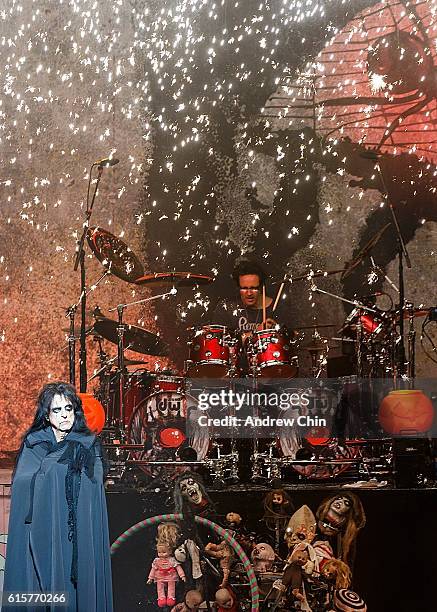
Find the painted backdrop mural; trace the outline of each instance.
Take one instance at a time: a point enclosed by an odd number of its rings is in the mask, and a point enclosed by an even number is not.
[[[149,271],[186,270],[215,275],[216,283],[200,290],[181,290],[169,301],[129,309],[127,320],[160,333],[173,347],[188,325],[196,323],[221,295],[232,292],[229,274],[240,256],[257,256],[278,281],[286,271],[294,275],[313,270],[334,270],[346,267],[368,241],[391,220],[385,196],[395,206],[413,265],[405,274],[407,296],[417,307],[434,305],[433,270],[436,254],[435,34],[437,2],[357,1],[307,2],[215,3],[203,1],[100,2],[97,10],[89,1],[58,3],[37,0],[30,5],[12,1],[0,18],[2,203],[0,255],[2,302],[1,330],[2,408],[1,440],[6,451],[17,447],[20,433],[29,422],[36,390],[47,380],[68,376],[65,307],[79,299],[79,277],[73,270],[74,247],[83,222],[90,163],[112,152],[121,163],[104,171],[92,221],[128,242]],[[330,323],[339,328],[350,309],[339,301],[313,292],[313,283],[305,280],[287,287],[292,297],[292,318],[297,324]],[[396,303],[396,294],[381,272],[372,272],[368,258],[343,280],[337,274],[316,281],[321,289],[347,297],[385,290]],[[120,302],[148,297],[152,293],[108,276],[89,296],[90,311],[98,304],[106,314]],[[397,285],[396,237],[391,225],[372,251],[379,268]],[[88,250],[87,272],[90,285],[98,279],[103,269]],[[89,336],[90,372],[97,366],[95,343]],[[429,374],[433,364],[421,354],[418,367]],[[184,348],[179,344],[170,357],[181,364]],[[131,357],[143,358],[152,369],[157,360],[131,353]]]

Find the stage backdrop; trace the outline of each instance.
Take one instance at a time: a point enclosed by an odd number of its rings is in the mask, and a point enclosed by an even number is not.
[[[68,377],[65,308],[79,300],[80,276],[73,268],[75,246],[84,220],[90,164],[112,153],[121,163],[104,169],[91,221],[128,243],[149,272],[183,270],[214,275],[216,283],[198,290],[181,290],[170,300],[129,308],[125,319],[162,335],[172,348],[170,364],[180,365],[185,357],[184,328],[196,322],[224,293],[232,295],[229,273],[240,256],[257,256],[277,281],[286,271],[296,275],[312,270],[336,270],[347,266],[374,235],[392,220],[387,201],[396,209],[413,265],[405,270],[406,296],[417,307],[435,305],[434,266],[437,257],[436,134],[436,29],[437,1],[363,0],[320,2],[222,2],[164,0],[29,2],[11,1],[0,13],[0,102],[1,210],[0,227],[1,345],[0,438],[3,451],[14,449],[31,418],[36,392],[47,381]],[[316,280],[319,287],[348,299],[383,291],[382,308],[398,299],[390,281],[397,285],[397,238],[391,222],[373,251],[377,272],[366,257],[343,282],[338,274]],[[297,325],[333,323],[329,336],[335,336],[350,308],[334,298],[314,294],[311,282],[301,281],[288,287],[292,299],[291,320]],[[142,299],[160,291],[136,287],[110,275],[87,296],[90,312],[98,304],[105,314],[118,303]],[[86,246],[87,285],[95,284],[104,270]],[[437,369],[418,347],[418,374],[433,375]],[[97,366],[95,341],[89,335],[89,377]],[[143,358],[150,369],[170,362],[130,352],[129,358]],[[114,355],[115,347],[105,343],[106,350]]]

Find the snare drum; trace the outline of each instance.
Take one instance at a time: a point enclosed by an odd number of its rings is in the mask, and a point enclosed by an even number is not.
[[[298,368],[297,357],[292,356],[290,340],[288,333],[283,327],[279,330],[270,329],[253,332],[252,337],[248,339],[248,349],[249,361],[251,368],[258,376],[268,378],[289,378],[296,377],[298,373]]]
[[[186,364],[186,372],[189,377],[198,378],[222,378],[233,374],[236,369],[237,356],[239,352],[239,340],[227,327],[220,325],[208,325],[202,327],[194,328],[194,334],[189,342],[189,358]]]

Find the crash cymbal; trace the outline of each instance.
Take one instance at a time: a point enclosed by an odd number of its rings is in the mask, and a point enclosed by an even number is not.
[[[188,287],[207,284],[213,282],[214,278],[209,276],[187,272],[167,272],[163,273],[158,273],[148,274],[136,279],[134,282],[139,285],[152,285],[156,287],[171,285],[184,286]]]
[[[99,227],[92,227],[87,230],[87,240],[90,247],[96,257],[102,264],[107,269],[113,274],[124,281],[133,282],[139,277],[144,276],[144,270],[143,266],[137,257],[133,252],[122,240],[105,230]]]
[[[334,324],[315,324],[313,325],[297,327],[293,328],[298,331],[302,330],[313,329],[321,328],[336,327],[336,325]]]
[[[380,239],[391,223],[389,222],[370,239],[353,260],[347,267],[341,276],[341,281],[348,277],[351,273],[371,251]]]
[[[126,324],[124,334],[124,348],[141,353],[156,356],[164,356],[168,354],[168,346],[160,337],[142,328],[132,325]],[[94,332],[113,343],[118,345],[118,335],[117,330],[119,322],[108,318],[101,318],[93,325]]]

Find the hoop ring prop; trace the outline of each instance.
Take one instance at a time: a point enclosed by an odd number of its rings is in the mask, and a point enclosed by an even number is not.
[[[251,612],[258,612],[259,608],[259,590],[254,570],[248,557],[240,545],[229,533],[229,532],[211,520],[202,517],[196,516],[194,518],[196,523],[206,526],[226,541],[233,549],[242,563],[247,575],[249,582],[251,597]],[[145,519],[135,524],[125,531],[115,540],[111,546],[111,555],[115,554],[122,544],[126,542],[130,537],[143,529],[160,523],[164,521],[172,521],[183,520],[183,514],[167,514],[159,515]]]

